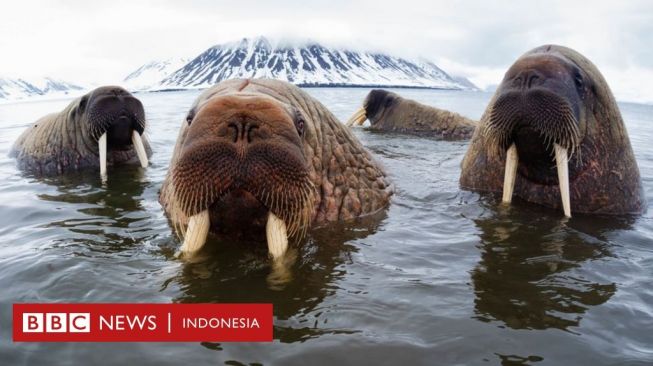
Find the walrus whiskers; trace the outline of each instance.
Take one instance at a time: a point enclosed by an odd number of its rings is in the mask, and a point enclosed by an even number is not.
[[[501,109],[496,106],[493,107],[490,113],[490,119],[486,126],[481,130],[483,135],[488,141],[488,145],[492,148],[490,152],[498,154],[508,145],[510,134],[517,122],[517,109],[512,106],[506,107],[502,105]],[[496,103],[501,103],[501,100]]]
[[[287,251],[289,238],[294,237],[299,240],[306,235],[310,222],[313,205],[311,193],[313,187],[312,183],[308,179],[297,188],[296,193],[280,189],[276,186],[271,192],[265,189],[256,191],[255,196],[270,208],[266,225],[266,237],[270,256],[274,259],[280,258]],[[188,209],[196,209],[200,207],[208,207],[189,217],[186,227],[175,225],[175,229],[184,241],[180,250],[181,254],[185,256],[192,256],[203,247],[207,239],[211,224],[208,208],[216,197],[216,192],[210,186],[201,185],[198,189],[190,192],[182,188],[178,193],[178,203],[181,210]],[[279,212],[279,216],[273,212]]]

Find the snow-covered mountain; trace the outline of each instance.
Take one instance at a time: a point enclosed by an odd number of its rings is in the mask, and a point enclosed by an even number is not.
[[[358,51],[340,48],[328,48],[316,42],[281,42],[274,44],[264,37],[246,38],[239,41],[215,46],[208,49],[159,81],[143,89],[156,90],[187,88],[204,88],[209,87],[223,80],[235,78],[272,78],[286,81],[302,86],[355,86],[410,87],[454,89],[477,89],[471,83],[454,79],[434,64],[424,60],[410,60],[377,52]],[[145,85],[150,82],[140,82],[137,74],[146,64],[128,76],[132,83]]]
[[[40,89],[43,95],[56,94],[67,94],[71,92],[77,92],[85,90],[85,88],[76,84],[65,81],[46,77],[46,78],[31,81],[32,85],[33,85]]]
[[[188,63],[189,59],[183,58],[170,58],[170,59],[158,61],[152,61],[140,67],[125,77],[123,81],[126,88],[133,90],[147,90],[158,86],[163,79]]]
[[[467,89],[480,91],[480,88],[479,88],[472,82],[468,79],[462,76],[453,76],[452,74],[452,77],[455,81],[460,83],[462,85],[467,87]]]
[[[44,96],[53,97],[80,94],[86,89],[78,85],[64,81],[46,77],[47,78],[34,79],[28,81],[24,79],[18,78],[0,77],[0,101],[7,101],[20,100],[36,96]]]

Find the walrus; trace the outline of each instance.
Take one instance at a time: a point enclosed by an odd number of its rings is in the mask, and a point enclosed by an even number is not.
[[[99,168],[102,177],[106,179],[107,165],[132,164],[140,163],[142,167],[148,167],[148,158],[152,153],[148,141],[143,135],[146,125],[145,115],[142,103],[125,89],[117,86],[104,86],[95,89],[73,101],[59,113],[48,114],[38,120],[19,137],[12,148],[11,155],[17,158],[19,168],[40,175],[53,175],[90,168]]]
[[[571,217],[571,212],[601,214],[636,214],[645,211],[646,203],[638,168],[621,114],[608,85],[596,67],[586,58],[572,49],[555,45],[544,45],[525,53],[510,67],[484,113],[463,160],[460,184],[463,188],[480,191],[503,192],[503,202],[510,203],[513,195],[527,201],[557,209],[562,208],[565,216]]]
[[[190,257],[204,246],[209,232],[232,238],[242,234],[265,235],[270,256],[277,260],[287,251],[289,237],[302,238],[309,227],[339,220],[347,220],[379,211],[387,206],[394,189],[384,170],[361,144],[322,104],[297,87],[285,82],[266,79],[235,79],[222,82],[203,92],[193,104],[181,127],[168,171],[158,198],[176,231],[184,237],[179,254]]]
[[[367,95],[361,108],[353,114],[346,124],[350,127],[356,125],[362,125],[366,119],[370,121],[371,129],[376,130],[394,132],[440,138],[446,140],[463,140],[471,138],[477,123],[457,113],[425,105],[410,99],[406,99],[395,93],[379,89],[373,89]]]

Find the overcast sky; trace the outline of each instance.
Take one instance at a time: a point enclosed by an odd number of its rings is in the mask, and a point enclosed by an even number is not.
[[[653,102],[653,1],[439,1],[381,0],[361,1],[337,0],[315,1],[304,0],[242,1],[21,1],[1,2],[0,43],[0,75],[25,78],[47,76],[85,84],[119,83],[127,74],[148,61],[171,57],[193,57],[212,45],[250,36],[264,35],[274,38],[310,38],[332,45],[387,51],[395,55],[409,57],[421,56],[430,59],[451,74],[466,76],[481,87],[500,82],[504,72],[517,57],[528,50],[545,43],[562,44],[576,49],[591,59],[607,78],[618,99]]]

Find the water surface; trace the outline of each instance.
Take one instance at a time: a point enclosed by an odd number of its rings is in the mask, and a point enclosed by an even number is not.
[[[577,215],[567,221],[560,212],[517,201],[508,209],[498,207],[498,198],[459,190],[458,177],[467,142],[446,142],[356,129],[355,135],[384,163],[398,190],[388,211],[358,222],[332,225],[314,231],[294,249],[297,260],[290,269],[292,281],[275,286],[263,244],[244,247],[236,243],[213,243],[209,257],[198,263],[186,263],[173,257],[179,245],[157,201],[180,124],[198,91],[139,94],[147,111],[149,135],[154,152],[150,168],[110,169],[108,184],[103,186],[95,172],[42,179],[20,173],[7,155],[11,145],[25,127],[44,114],[62,109],[69,100],[42,101],[0,105],[0,359],[2,364],[206,364],[342,364],[343,359],[353,364],[434,364],[641,365],[653,363],[653,209],[638,217],[596,217]],[[227,343],[11,343],[11,304],[18,302],[270,302],[274,304],[275,342],[263,344]],[[653,106],[621,104],[649,202],[653,199]],[[484,93],[401,89],[399,94],[478,119],[491,95]],[[368,89],[306,89],[345,121],[360,105]]]

